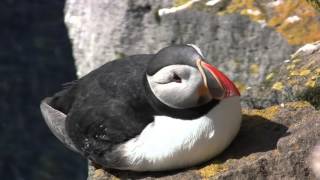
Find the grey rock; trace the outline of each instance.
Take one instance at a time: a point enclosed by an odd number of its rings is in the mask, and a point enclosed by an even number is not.
[[[253,86],[253,88],[246,93],[242,98],[242,102],[248,107],[255,108],[263,108],[272,105],[278,105],[283,103],[301,100],[307,101],[317,108],[320,108],[320,81],[319,77],[320,73],[320,46],[316,47],[313,51],[309,53],[302,53],[297,57],[288,60],[288,62],[283,62],[272,70],[271,69],[272,78],[264,80],[258,85]],[[315,42],[314,44],[319,44],[319,42]],[[277,89],[277,84],[279,85]]]
[[[237,137],[227,150],[217,157],[208,162],[202,164],[193,168],[168,172],[161,172],[153,173],[147,172],[141,173],[124,171],[106,170],[92,163],[89,167],[89,175],[88,180],[103,180],[119,178],[122,179],[163,179],[167,180],[172,179],[241,179],[239,180],[253,179],[315,179],[315,174],[311,171],[310,158],[309,160],[310,153],[320,136],[320,112],[306,102],[293,102],[286,103],[284,107],[278,106],[273,106],[262,110],[252,109],[246,109],[243,113],[243,124]]]
[[[281,92],[270,90],[277,81],[285,82],[285,77],[289,71],[276,74],[276,78],[266,82],[266,75],[279,69],[283,70],[288,69],[282,61],[289,58],[296,48],[288,44],[282,36],[273,30],[260,24],[253,22],[248,18],[237,14],[219,16],[209,10],[201,10],[194,8],[161,17],[157,16],[157,9],[173,6],[172,0],[124,1],[102,1],[68,0],[65,11],[65,18],[73,45],[78,75],[80,77],[107,62],[123,56],[144,53],[154,53],[164,47],[172,44],[191,43],[199,46],[209,61],[227,74],[235,81],[251,86],[252,90],[244,94],[243,103],[245,107],[262,109],[248,109],[243,117],[244,122],[237,138],[225,152],[213,160],[193,168],[171,172],[147,173],[137,173],[124,171],[106,170],[94,164],[89,166],[89,175],[88,180],[100,180],[116,178],[133,179],[139,178],[152,179],[156,178],[165,179],[197,179],[201,178],[224,179],[316,179],[309,167],[307,156],[319,137],[319,112],[313,106],[317,107],[318,101],[314,102],[310,96],[310,90],[314,93],[314,88],[302,88],[296,93],[286,94],[286,91]],[[301,80],[297,82],[297,87],[303,87],[306,82]],[[258,72],[252,73],[251,65],[257,65]],[[289,103],[290,101],[307,100],[310,104],[303,102]],[[305,57],[305,61],[314,61],[309,57]],[[260,97],[266,98],[259,102]],[[277,105],[265,109],[263,109],[272,105]],[[283,97],[289,97],[286,101]]]
[[[172,7],[173,2],[168,0],[157,1],[153,0],[143,1],[110,1],[106,0],[96,1],[88,1],[82,0],[76,1],[68,0],[66,7],[66,21],[73,44],[75,58],[79,76],[82,76],[99,66],[120,56],[145,53],[154,53],[166,46],[173,44],[190,43],[198,45],[203,52],[208,61],[217,66],[234,80],[250,86],[260,83],[268,72],[282,62],[278,60],[287,59],[295,48],[288,44],[284,38],[279,34],[270,28],[251,21],[249,18],[236,14],[220,16],[211,11],[203,11],[196,9],[192,9],[167,15],[161,17],[157,16],[157,11],[161,8],[168,7]],[[259,72],[255,74],[250,73],[250,65],[257,64]]]

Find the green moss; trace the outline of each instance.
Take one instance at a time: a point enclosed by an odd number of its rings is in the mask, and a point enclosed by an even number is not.
[[[126,57],[126,54],[122,52],[115,51],[115,55],[116,59],[120,59]]]
[[[303,92],[299,95],[298,96],[297,98],[300,100],[306,101],[313,105],[316,109],[320,109],[320,87],[316,87],[314,88],[310,88]]]
[[[267,75],[265,80],[262,82],[262,86],[265,87],[270,88],[272,87],[274,82],[277,78],[279,74],[279,71],[273,71]]]
[[[307,2],[313,6],[316,10],[320,11],[320,1],[318,0],[307,0]]]
[[[190,1],[191,0],[174,0],[174,4],[173,2],[174,6],[180,6]]]

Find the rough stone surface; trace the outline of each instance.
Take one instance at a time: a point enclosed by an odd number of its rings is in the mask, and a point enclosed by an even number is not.
[[[301,53],[295,53],[293,57],[285,61],[282,61],[280,65],[273,70],[268,74],[266,79],[260,84],[252,87],[243,98],[243,103],[250,107],[255,108],[260,108],[292,101],[303,100],[308,101],[312,104],[317,108],[320,108],[320,65],[320,41],[313,43],[316,48],[311,51],[298,51]],[[311,47],[307,45],[303,47]]]
[[[118,178],[123,179],[132,178],[155,179],[153,178],[166,179],[228,179],[314,179],[316,178],[311,169],[309,156],[311,151],[320,137],[320,111],[317,111],[315,107],[319,107],[319,101],[314,99],[314,95],[319,95],[319,91],[320,83],[318,82],[319,74],[315,74],[311,75],[310,73],[317,73],[316,69],[320,67],[318,61],[320,48],[308,54],[299,55],[300,59],[293,62],[298,69],[287,68],[288,62],[280,67],[283,76],[276,76],[275,83],[281,81],[286,82],[288,77],[297,79],[294,86],[294,91],[282,91],[286,88],[294,85],[279,87],[269,82],[269,87],[281,92],[285,97],[290,96],[290,101],[295,100],[294,102],[289,102],[285,101],[279,105],[272,106],[262,109],[252,109],[244,108],[243,113],[243,124],[237,137],[227,150],[217,157],[208,162],[191,169],[187,169],[170,172],[146,173],[137,173],[124,171],[104,170],[97,166],[93,165],[89,166],[89,176],[88,180],[98,180]],[[279,101],[283,101],[283,96],[274,96],[272,99]],[[316,81],[312,86],[304,85],[309,80]],[[298,71],[299,75],[291,76],[287,74]],[[270,93],[270,89],[262,89],[264,94]],[[313,97],[301,99],[301,91],[304,97]],[[309,75],[317,77],[309,79]],[[312,67],[312,71],[305,71]],[[299,99],[305,101],[298,101]]]
[[[289,45],[281,35],[267,27],[251,21],[248,17],[242,16],[238,14],[233,14],[222,16],[217,15],[209,9],[204,10],[192,9],[160,17],[157,14],[158,9],[173,6],[173,2],[169,0],[157,0],[117,1],[103,0],[99,1],[73,0],[68,0],[66,8],[66,16],[65,18],[73,44],[75,58],[79,76],[83,76],[90,71],[106,62],[114,59],[120,56],[144,53],[155,53],[160,49],[171,44],[192,43],[199,46],[209,61],[217,66],[226,73],[234,80],[240,82],[245,82],[249,86],[262,81],[268,71],[280,63],[282,59],[287,59],[295,48]]]
[[[315,179],[314,175],[311,171],[308,157],[310,152],[320,137],[320,112],[315,110],[313,106],[304,101],[285,103],[284,106],[273,106],[262,110],[250,109],[243,110],[243,119],[244,121],[239,134],[229,148],[219,156],[208,162],[200,165],[191,169],[182,170],[171,172],[147,173],[138,173],[119,171],[104,170],[98,167],[91,165],[89,168],[89,176],[88,180],[102,180],[118,178],[123,179],[137,179],[135,178],[150,179],[158,178],[161,179],[193,179]]]
[[[314,107],[319,107],[319,101],[314,98],[314,94],[320,94],[317,70],[319,67],[317,50],[309,56],[299,57],[300,61],[294,58],[285,63],[284,62],[296,48],[289,45],[283,37],[272,29],[252,21],[247,17],[236,14],[218,16],[207,9],[203,11],[196,8],[161,17],[156,15],[158,9],[173,6],[173,1],[167,0],[157,1],[153,0],[143,1],[113,1],[103,0],[99,1],[69,0],[66,7],[66,21],[73,44],[78,76],[82,76],[99,66],[118,57],[140,53],[153,53],[162,48],[171,44],[192,43],[199,46],[209,61],[217,66],[237,82],[245,82],[251,89],[244,94],[243,101],[244,108],[243,115],[243,123],[239,135],[229,148],[219,156],[210,161],[193,168],[168,172],[148,173],[137,173],[125,171],[105,170],[97,165],[89,165],[89,180],[102,180],[119,178],[124,179],[134,179],[138,178],[147,179],[261,179],[316,179],[310,169],[308,157],[310,151],[320,136],[320,112]],[[287,85],[289,77],[295,81],[295,86]],[[299,75],[291,75],[294,69]]]

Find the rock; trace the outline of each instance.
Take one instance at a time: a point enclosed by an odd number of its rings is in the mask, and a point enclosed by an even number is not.
[[[320,145],[318,144],[313,150],[311,156],[310,155],[311,166],[317,178],[320,178]]]
[[[252,109],[243,109],[243,123],[240,131],[237,137],[227,150],[217,157],[210,161],[193,168],[171,172],[145,173],[139,173],[109,170],[104,170],[98,167],[90,166],[88,180],[102,180],[118,178],[123,179],[134,179],[138,178],[147,179],[152,179],[156,178],[163,179],[288,179],[292,178],[297,179],[316,179],[309,166],[309,162],[307,158],[311,150],[320,136],[320,112],[315,110],[315,108],[307,102],[304,101],[285,103],[284,106],[273,106],[262,110]]]
[[[174,2],[165,0],[158,1],[154,0],[120,1],[110,1],[104,0],[91,2],[84,0],[75,1],[69,0],[66,6],[66,21],[73,44],[75,58],[79,76],[82,76],[106,62],[122,56],[143,53],[155,53],[160,49],[171,44],[192,43],[199,46],[208,60],[225,72],[234,80],[238,82],[246,82],[246,86],[256,85],[263,80],[266,74],[280,63],[279,59],[287,59],[294,50],[295,46],[290,45],[282,36],[271,28],[252,21],[248,17],[235,13],[223,15],[218,15],[212,12],[210,8],[203,9],[199,8],[193,8],[173,14],[165,15],[161,17],[157,15],[160,8],[170,7],[174,6]]]
[[[311,16],[304,19],[303,14],[298,17],[282,17],[278,10],[284,7],[272,3],[273,10],[266,9],[272,6],[264,1],[247,1],[243,4],[238,4],[234,1],[217,14],[199,4],[192,8],[159,17],[158,9],[176,6],[178,1],[156,0],[141,1],[104,1],[67,0],[66,8],[66,21],[73,44],[79,78],[99,66],[118,57],[140,53],[154,53],[161,48],[171,44],[192,43],[199,46],[209,61],[231,77],[243,91],[243,123],[239,134],[235,140],[225,152],[210,161],[193,168],[173,171],[152,173],[148,172],[140,173],[126,171],[106,170],[95,164],[90,164],[88,180],[125,179],[155,179],[263,179],[315,179],[315,175],[310,170],[309,153],[319,138],[320,113],[316,108],[320,107],[319,92],[319,54],[317,49],[308,54],[301,54],[290,59],[290,55],[299,43],[304,43],[319,35],[317,28],[319,24],[314,23],[315,30],[312,35],[306,36],[292,34],[286,31],[288,26],[294,26],[298,18],[302,19],[297,27],[305,26],[304,22],[312,22],[316,19],[318,14],[312,11],[300,0],[295,5],[285,3],[296,13],[303,12],[295,7],[306,8]],[[255,7],[256,3],[262,6]],[[292,41],[294,45],[287,43]]]
[[[309,2],[315,9],[320,10],[320,2],[317,0],[307,0],[307,2]]]
[[[88,180],[94,180],[118,178],[138,178],[151,179],[155,178],[166,179],[176,179],[180,178],[187,179],[227,179],[293,179],[316,179],[310,168],[310,163],[309,154],[316,143],[320,138],[320,112],[315,109],[319,104],[319,84],[317,80],[320,76],[316,70],[319,68],[319,49],[310,54],[305,54],[297,59],[284,62],[280,67],[277,75],[270,79],[269,87],[273,88],[272,92],[266,88],[261,88],[259,91],[262,97],[273,93],[273,99],[278,102],[282,103],[262,109],[255,109],[245,108],[243,111],[243,124],[237,137],[227,150],[219,156],[208,162],[193,168],[170,172],[146,173],[139,173],[110,170],[104,170],[98,167],[90,166],[89,176]],[[286,84],[288,76],[294,80],[295,84]],[[315,84],[311,86],[305,85],[310,80],[315,80]],[[298,71],[298,75],[289,75]],[[316,76],[316,79],[311,77]],[[289,89],[284,91],[285,88]],[[281,93],[281,95],[275,93]]]
[[[320,65],[320,49],[319,42],[314,42],[316,43],[306,45],[295,53],[292,59],[285,60],[281,64],[268,74],[266,78],[260,85],[252,87],[243,98],[243,104],[244,104],[252,108],[263,108],[272,105],[274,105],[292,101],[304,100],[309,102],[317,108],[320,108]],[[311,51],[301,51],[301,49],[308,49],[305,47],[313,47]]]

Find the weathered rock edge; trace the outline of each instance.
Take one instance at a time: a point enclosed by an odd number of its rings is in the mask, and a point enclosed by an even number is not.
[[[308,97],[320,94],[319,90],[320,84],[318,81],[319,77],[313,70],[320,67],[319,59],[320,51],[320,47],[309,53],[300,53],[290,61],[296,66],[293,69],[290,63],[286,62],[280,66],[282,76],[274,78],[268,87],[265,85],[262,93],[281,93],[283,96],[277,96],[278,105],[274,105],[263,109],[252,109],[248,108],[243,110],[243,124],[237,137],[227,150],[219,156],[208,162],[193,168],[169,172],[147,173],[139,173],[124,171],[106,170],[93,166],[89,166],[89,175],[88,180],[103,180],[116,178],[125,179],[152,179],[156,178],[163,179],[265,179],[316,179],[310,168],[309,159],[308,159],[310,152],[320,138],[320,112],[314,107],[319,107],[318,101],[313,98],[302,98],[301,94]],[[288,77],[295,79],[295,84],[294,93],[285,89],[291,87],[285,83]],[[315,82],[312,86],[305,85],[309,80],[309,74]],[[288,91],[292,100],[297,100],[292,102],[283,98]],[[282,87],[278,88],[272,83],[280,83],[286,84]],[[289,75],[298,70],[302,74],[291,76]],[[305,71],[308,67],[313,69],[308,73]]]

